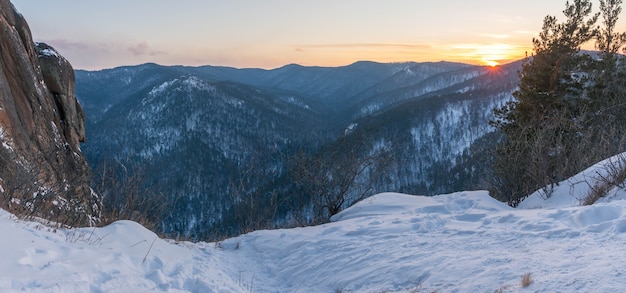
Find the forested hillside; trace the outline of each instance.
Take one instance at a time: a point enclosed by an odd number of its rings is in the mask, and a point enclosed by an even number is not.
[[[473,164],[470,146],[491,130],[487,122],[493,118],[491,109],[506,102],[517,85],[518,62],[494,68],[447,62],[385,64],[370,62],[358,62],[349,66],[332,68],[291,65],[272,70],[213,67],[168,67],[151,64],[89,72],[77,71],[76,91],[87,112],[88,141],[83,147],[94,170],[96,187],[111,201],[107,206],[122,206],[126,197],[144,197],[145,205],[160,214],[146,221],[164,220],[155,228],[166,234],[201,239],[239,233],[253,228],[308,224],[321,222],[358,199],[381,191],[397,191],[427,194],[452,191],[462,188],[477,188],[485,183],[472,179],[478,169]],[[438,176],[453,171],[455,176]]]

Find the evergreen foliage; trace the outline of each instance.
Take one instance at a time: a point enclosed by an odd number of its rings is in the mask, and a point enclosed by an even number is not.
[[[626,40],[625,34],[615,32],[615,25],[621,10],[621,0],[601,0],[600,13],[592,13],[592,5],[590,0],[576,0],[566,3],[564,22],[558,22],[555,16],[546,16],[539,36],[533,39],[534,54],[526,58],[521,71],[519,89],[513,94],[514,100],[495,110],[496,119],[492,123],[505,138],[497,147],[491,191],[494,197],[515,206],[526,196],[540,188],[544,188],[545,196],[550,197],[550,187],[597,161],[618,151],[624,136],[617,121],[625,122],[623,112],[623,100],[626,95],[623,78],[626,71],[623,66],[623,58],[618,52]],[[599,57],[580,50],[582,45],[592,40],[596,40],[596,48],[600,50]],[[595,25],[601,15],[603,27]]]

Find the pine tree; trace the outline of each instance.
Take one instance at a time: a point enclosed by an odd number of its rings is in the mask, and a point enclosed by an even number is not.
[[[600,0],[600,8],[602,19],[603,29],[599,31],[596,37],[596,49],[603,53],[603,60],[616,57],[618,52],[626,43],[626,34],[617,32],[615,31],[618,19],[621,12],[621,8],[622,0]]]
[[[605,152],[595,159],[600,159],[624,150],[625,132],[623,126],[626,122],[626,66],[624,56],[618,52],[626,43],[626,33],[616,32],[616,26],[621,10],[622,0],[600,0],[600,8],[603,26],[598,32],[596,39],[596,48],[600,54],[600,58],[595,64],[593,74],[593,85],[590,92],[589,113],[585,120],[586,127],[595,134],[591,138],[597,142],[601,142],[605,144],[601,149]]]
[[[572,172],[573,166],[570,161],[580,126],[575,119],[580,115],[586,101],[588,79],[584,73],[592,65],[592,58],[586,54],[581,54],[580,47],[595,36],[597,31],[595,24],[600,14],[592,14],[592,3],[588,0],[574,0],[571,4],[567,1],[564,13],[566,20],[560,24],[555,16],[545,16],[539,37],[533,39],[534,54],[526,59],[521,70],[519,88],[513,95],[513,100],[501,108],[495,110],[496,119],[492,123],[504,136],[504,140],[497,150],[494,168],[495,176],[492,191],[493,196],[514,206],[526,196],[540,187],[556,183]]]
[[[620,33],[615,31],[621,8],[622,0],[601,0],[600,5],[603,27],[598,33],[596,39],[596,48],[601,54],[601,59],[596,65],[594,91],[591,97],[593,110],[598,114],[607,110],[616,105],[623,104],[625,102],[623,99],[626,88],[624,72],[625,72],[623,55],[619,54],[619,50],[626,44],[626,33]]]

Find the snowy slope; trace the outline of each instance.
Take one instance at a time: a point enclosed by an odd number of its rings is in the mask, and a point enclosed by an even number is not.
[[[576,175],[566,180],[551,188],[551,196],[546,198],[544,190],[538,190],[525,199],[518,207],[527,209],[538,208],[555,208],[579,205],[582,201],[597,185],[611,178],[610,174],[615,174],[615,170],[626,166],[626,153],[621,153],[597,163]],[[606,197],[599,200],[599,202],[603,202],[626,199],[626,190],[617,187],[609,189]]]
[[[37,223],[21,221],[0,210],[0,233],[3,237],[0,253],[0,292],[332,292],[480,292],[493,292],[501,288],[505,292],[619,292],[624,290],[626,282],[626,201],[618,198],[584,207],[568,204],[539,208],[537,203],[530,204],[534,209],[511,208],[489,197],[485,190],[427,197],[390,193],[378,194],[359,203],[335,216],[332,222],[321,226],[254,232],[217,243],[178,243],[161,239],[134,222],[121,221],[103,228],[61,229],[54,231]],[[556,192],[552,198],[564,204],[576,194],[576,185],[570,192]],[[533,283],[527,288],[521,288],[520,277],[530,272]]]
[[[103,228],[86,228],[54,231],[39,224],[20,221],[13,216],[2,210],[0,214],[0,232],[3,236],[1,254],[3,260],[0,264],[0,292],[15,292],[19,291],[36,292],[139,292],[148,291],[185,292],[219,292],[218,289],[224,289],[228,292],[241,292],[235,281],[218,269],[224,263],[218,262],[197,245],[190,249],[182,245],[175,245],[161,239],[135,222],[127,221],[120,221]]]

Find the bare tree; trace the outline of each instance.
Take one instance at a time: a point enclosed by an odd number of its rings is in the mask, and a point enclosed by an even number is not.
[[[245,169],[241,170],[238,177],[232,178],[229,188],[229,195],[232,206],[230,210],[231,216],[229,217],[234,219],[235,223],[231,223],[237,227],[238,231],[234,231],[239,234],[250,232],[254,230],[272,228],[272,224],[276,218],[278,207],[278,194],[276,190],[266,188],[267,184],[277,177],[277,172],[258,165],[257,160],[252,159]]]
[[[173,205],[173,202],[165,197],[159,190],[158,186],[148,184],[143,167],[129,164],[120,159],[115,159],[102,162],[99,166],[95,168],[92,178],[92,186],[102,198],[104,203],[103,208],[103,224],[108,224],[121,219],[136,221],[145,227],[157,233],[160,233],[161,223],[164,213],[167,207]]]
[[[326,222],[334,215],[356,202],[373,194],[376,179],[389,168],[391,150],[388,146],[384,146],[376,148],[354,140],[340,140],[340,144],[329,148],[320,150],[311,156],[301,151],[294,161],[293,174],[293,181],[306,196],[311,207],[312,216],[311,223],[316,224]]]

